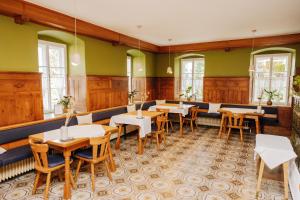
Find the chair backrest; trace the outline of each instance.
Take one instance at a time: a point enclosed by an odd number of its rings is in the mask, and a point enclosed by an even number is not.
[[[193,106],[195,107],[192,107],[190,113],[191,111],[191,119],[196,120],[197,118],[198,111],[198,107],[197,106]]]
[[[108,155],[108,150],[110,142],[110,134],[106,134],[105,136],[101,137],[90,138],[90,144],[92,147],[92,156],[94,161],[99,160],[105,160]]]
[[[245,114],[239,114],[230,112],[226,112],[225,115],[227,118],[228,116],[228,123],[230,127],[237,128],[241,128],[243,127],[244,115]]]
[[[127,112],[132,112],[136,111],[136,105],[134,104],[130,105],[127,105]]]
[[[164,131],[165,124],[167,120],[166,116],[158,116],[156,120],[157,131]]]
[[[33,140],[29,140],[29,143],[31,147],[35,161],[35,168],[43,170],[44,169],[48,169],[48,158],[47,154],[49,149],[48,144],[37,143],[37,142]]]
[[[156,111],[159,112],[163,112],[165,117],[168,117],[169,109],[156,108]]]

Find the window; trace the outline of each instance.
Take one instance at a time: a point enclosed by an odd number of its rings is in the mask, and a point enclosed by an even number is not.
[[[43,100],[44,112],[47,113],[53,112],[54,106],[66,93],[66,45],[62,44],[39,40],[38,47],[38,56],[39,70],[42,74],[42,86]]]
[[[291,53],[281,53],[283,54],[255,55],[254,58],[255,71],[253,72],[252,87],[252,102],[258,102],[258,98],[261,94],[264,89],[269,90],[277,90],[281,96],[278,98],[273,100],[274,103],[279,104],[288,104],[289,100],[290,79],[291,71]],[[267,101],[267,97],[263,96],[263,101]]]
[[[184,93],[187,88],[191,86],[192,88],[193,94],[195,94],[197,99],[202,100],[203,98],[203,86],[204,68],[205,70],[204,63],[204,58],[189,58],[187,59],[181,59],[181,93]]]
[[[132,90],[132,56],[128,55],[127,56],[127,68],[128,84],[128,91],[131,92]]]

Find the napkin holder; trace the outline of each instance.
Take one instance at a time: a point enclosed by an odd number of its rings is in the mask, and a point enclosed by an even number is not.
[[[60,140],[63,141],[68,140],[69,139],[68,134],[68,127],[66,126],[62,126],[60,129]]]
[[[262,113],[262,106],[260,105],[258,106],[257,107],[257,113]]]
[[[142,110],[137,110],[137,118],[143,118]]]
[[[184,102],[180,101],[179,106],[181,109],[183,107],[183,103]]]

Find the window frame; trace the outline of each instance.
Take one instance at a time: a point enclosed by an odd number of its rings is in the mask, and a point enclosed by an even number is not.
[[[197,100],[203,101],[204,95],[204,85],[205,69],[205,57],[187,57],[185,58],[181,58],[180,61],[180,84],[179,91],[180,89],[180,94],[184,93],[183,89],[182,88],[182,79],[183,81],[182,75],[183,61],[192,61],[192,89],[194,92],[194,80],[198,80],[196,79],[194,79],[194,74],[195,60],[200,59],[198,60],[203,60],[204,67],[203,76],[201,79],[202,79],[202,98],[200,98]]]
[[[68,66],[67,47],[67,45],[62,43],[58,43],[39,39],[38,42],[38,48],[40,44],[43,45],[45,45],[46,48],[45,53],[45,60],[46,66],[42,66],[47,68],[48,80],[48,87],[49,85],[48,92],[48,97],[47,102],[48,100],[48,105],[50,105],[50,110],[45,110],[44,105],[43,108],[44,114],[54,113],[54,104],[52,110],[51,107],[51,99],[52,95],[51,90],[51,82],[50,73],[49,54],[49,46],[53,46],[61,48],[63,48],[64,64],[64,70],[65,78],[64,76],[65,82],[65,92],[66,92],[65,96],[68,92],[68,73],[67,75],[68,69],[67,71]],[[39,68],[41,67],[38,61],[38,64]],[[43,85],[42,87],[42,92],[43,90]],[[39,60],[39,56],[38,54],[38,58]]]
[[[287,97],[285,102],[281,103],[282,102],[273,102],[274,105],[290,105],[291,101],[290,90],[292,86],[292,74],[293,70],[292,61],[292,53],[288,52],[283,52],[285,53],[276,53],[262,54],[258,54],[252,55],[253,57],[253,63],[256,69],[257,58],[262,57],[269,57],[270,59],[270,65],[269,78],[268,89],[270,89],[272,85],[273,64],[273,58],[277,56],[286,56],[288,57],[287,62],[288,62],[287,79],[287,86],[288,86],[285,92],[286,97]],[[259,103],[258,99],[254,99],[255,95],[254,93],[255,91],[255,87],[254,89],[255,83],[255,75],[256,71],[252,71],[254,72],[250,72],[251,80],[251,97],[250,102],[254,104],[255,104]]]
[[[127,76],[129,80],[128,81],[128,91],[131,92],[132,92],[132,85],[133,71],[132,72],[133,68],[133,56],[132,56],[128,54],[127,53],[126,60],[126,66]],[[128,60],[130,57],[130,76],[128,76],[128,66],[129,68],[128,64]]]

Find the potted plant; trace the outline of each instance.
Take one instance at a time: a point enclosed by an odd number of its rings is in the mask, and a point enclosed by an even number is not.
[[[300,92],[300,75],[298,75],[294,77],[293,84],[293,88],[295,92]]]
[[[132,105],[133,104],[133,100],[136,95],[137,95],[138,91],[136,89],[128,93],[129,105]]]
[[[64,113],[68,113],[72,106],[72,96],[63,96],[63,98],[57,103],[63,106],[63,111]]]
[[[192,88],[190,85],[185,91],[185,93],[180,94],[180,97],[183,96],[188,100],[186,101],[191,101],[191,100],[194,95],[192,92]]]
[[[280,97],[280,93],[276,90],[270,90],[264,89],[264,91],[268,99],[267,104],[267,105],[271,106],[269,105],[272,105],[272,100],[274,100],[276,96],[278,98]]]

